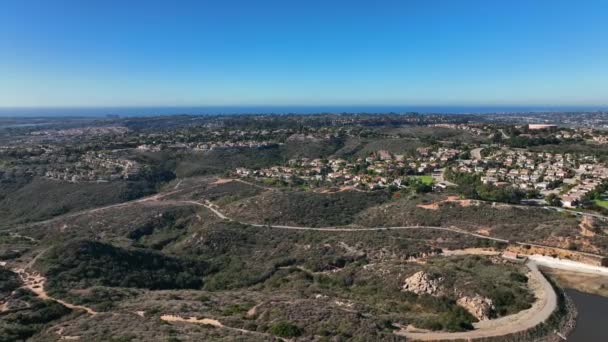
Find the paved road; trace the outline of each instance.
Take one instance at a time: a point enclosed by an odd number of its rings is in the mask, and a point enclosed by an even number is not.
[[[505,133],[503,129],[499,129],[499,131],[501,134],[503,139],[508,139],[511,137]]]
[[[604,215],[586,212],[583,212],[569,209],[558,207],[545,206],[544,209],[550,210],[554,210],[560,212],[567,212],[572,213],[576,215],[586,216],[600,219],[604,220],[608,220],[608,216],[604,216]]]
[[[457,186],[457,184],[451,182],[446,180],[444,176],[447,168],[443,168],[442,167],[441,172],[439,179],[437,180],[439,183],[443,183],[449,186]]]
[[[476,148],[472,150],[471,151],[471,157],[476,160],[480,160],[482,159],[481,152],[484,149],[482,148]]]

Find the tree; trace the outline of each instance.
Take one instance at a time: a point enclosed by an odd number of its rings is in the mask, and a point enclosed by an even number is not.
[[[560,198],[556,194],[552,193],[551,193],[545,197],[545,200],[547,204],[551,206],[560,207],[562,206],[562,202]]]

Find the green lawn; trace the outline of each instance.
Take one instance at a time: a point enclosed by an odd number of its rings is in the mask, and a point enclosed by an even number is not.
[[[595,199],[595,204],[601,207],[608,209],[608,200]]]
[[[433,180],[432,176],[428,175],[422,175],[420,176],[415,176],[413,177],[417,178],[425,184],[430,185],[432,185],[434,181]]]

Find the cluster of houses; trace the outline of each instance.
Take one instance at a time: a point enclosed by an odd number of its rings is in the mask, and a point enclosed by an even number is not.
[[[222,141],[214,142],[192,143],[155,144],[143,144],[138,146],[137,149],[141,151],[148,151],[155,152],[168,149],[173,150],[183,150],[204,151],[208,151],[216,149],[239,148],[256,148],[268,146],[277,145],[277,143],[272,141],[262,141],[251,140],[247,141]]]
[[[604,144],[608,143],[608,136],[605,130],[599,130],[592,128],[584,127],[580,127],[569,129],[561,129],[557,130],[555,125],[529,125],[532,126],[551,126],[555,130],[554,135],[555,138],[561,140],[577,140],[584,139],[595,143]]]
[[[34,136],[57,137],[67,137],[87,135],[88,136],[94,135],[117,134],[124,134],[128,132],[128,128],[121,126],[92,126],[88,127],[84,127],[56,130],[43,130],[31,132],[30,135]]]
[[[486,135],[490,134],[490,133],[487,127],[483,126],[481,126],[478,124],[473,125],[469,124],[453,124],[442,123],[438,124],[431,124],[427,126],[430,127],[436,127],[454,129],[462,130],[470,132],[475,135],[479,136]]]
[[[533,152],[517,150],[507,150],[503,149],[491,156],[477,160],[458,160],[452,167],[454,171],[480,174],[482,183],[500,186],[510,185],[525,190],[538,190],[541,194],[546,195],[555,187],[565,184],[569,190],[561,195],[563,206],[568,207],[576,207],[584,196],[603,182],[608,179],[608,168],[599,162],[592,156],[579,156],[571,154],[555,154],[543,152]],[[554,190],[553,193],[559,193],[559,190]]]
[[[484,184],[505,185],[510,185],[529,190],[533,189],[542,190],[546,190],[551,183],[564,180],[575,175],[572,169],[578,160],[569,154],[564,155],[539,152],[539,153],[515,150],[501,150],[493,155],[479,160],[459,160],[453,168],[458,172],[476,173],[481,174],[481,179]]]
[[[602,135],[596,135],[598,136],[593,136],[592,139],[595,143],[602,144],[608,144],[608,136]]]
[[[551,136],[559,140],[580,140],[585,139],[597,143],[604,144],[608,143],[608,136],[605,130],[598,130],[591,128],[582,127],[570,128],[571,129],[559,128],[556,124],[545,123],[541,124],[529,124],[526,126],[529,132],[518,135],[521,137],[533,138],[537,133],[550,132]],[[438,127],[462,130],[467,131],[478,136],[489,136],[495,132],[496,128],[489,125],[481,124],[441,124],[430,124],[429,127]],[[515,128],[522,129],[524,125],[516,125]]]
[[[393,186],[400,188],[404,186],[407,177],[413,175],[429,174],[433,171],[456,159],[461,150],[441,148],[436,149],[426,148],[419,148],[415,157],[407,157],[403,155],[396,155],[384,150],[378,151],[365,158],[357,158],[350,161],[342,158],[328,159],[295,159],[288,161],[287,165],[281,166],[276,166],[254,170],[246,168],[238,168],[234,171],[238,177],[253,177],[279,179],[288,181],[296,177],[300,179],[309,181],[328,182],[334,185],[343,186],[349,186],[372,189],[382,188]]]
[[[222,148],[243,148],[241,147],[255,148],[275,145],[278,143],[271,141],[257,141],[254,140],[250,141],[238,141],[234,142],[230,141],[219,142],[205,143],[200,143],[195,145],[194,150],[205,151]]]
[[[132,160],[121,158],[117,158],[103,153],[93,152],[88,152],[81,157],[81,160],[73,164],[63,165],[56,169],[47,170],[44,175],[45,178],[73,182],[110,181],[124,179],[126,180],[138,178],[142,170],[140,164]]]
[[[574,208],[578,206],[581,202],[583,198],[586,194],[594,189],[603,182],[599,179],[583,179],[577,184],[561,196],[562,206],[569,208]],[[605,175],[603,179],[608,179],[608,175]]]

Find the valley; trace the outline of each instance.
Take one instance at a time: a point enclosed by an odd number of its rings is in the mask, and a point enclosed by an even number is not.
[[[399,129],[344,123],[334,129],[316,125],[317,118],[305,118],[309,133],[304,135],[278,127],[273,133],[251,133],[251,127],[236,136],[266,141],[270,136],[277,145],[230,145],[188,152],[188,144],[157,151],[149,146],[143,151],[130,141],[120,154],[136,160],[145,177],[94,182],[105,188],[91,187],[87,180],[51,180],[34,175],[4,182],[0,208],[10,214],[0,219],[0,330],[9,340],[101,340],[109,336],[116,340],[311,340],[312,341],[370,340],[509,340],[559,341],[574,330],[577,311],[563,288],[578,285],[568,273],[573,270],[585,273],[586,285],[577,287],[601,294],[608,249],[608,224],[603,212],[591,208],[562,209],[554,206],[513,203],[513,197],[485,197],[462,186],[463,178],[443,187],[433,175],[392,172],[391,176],[403,181],[398,184],[385,184],[381,174],[372,176],[368,171],[366,181],[379,176],[377,186],[327,181],[331,171],[322,167],[319,180],[297,173],[277,180],[285,170],[255,176],[240,174],[241,167],[260,170],[294,158],[325,159],[320,165],[331,165],[330,160],[361,158],[359,152],[370,155],[368,165],[399,167],[386,161],[376,149],[383,144],[416,161],[422,144],[438,151],[471,149],[483,138],[473,138],[455,128],[398,124]],[[98,130],[95,134],[110,135],[114,144],[158,133],[156,130]],[[45,198],[45,212],[21,214],[11,208],[34,199],[39,192]],[[402,134],[400,137],[369,138],[366,142],[351,137],[369,129],[368,135]],[[424,134],[438,129],[442,141],[428,141]],[[207,130],[198,126],[178,130],[182,135]],[[274,124],[288,126],[301,118],[282,118]],[[481,185],[473,185],[475,191],[503,191]],[[486,148],[474,150],[475,159],[483,158]],[[258,120],[238,118],[249,128]],[[448,166],[466,156],[447,157]],[[71,143],[63,134],[58,144],[64,146]],[[260,126],[276,119],[263,117]],[[56,201],[48,201],[48,186]],[[139,192],[124,194],[125,187]]]

